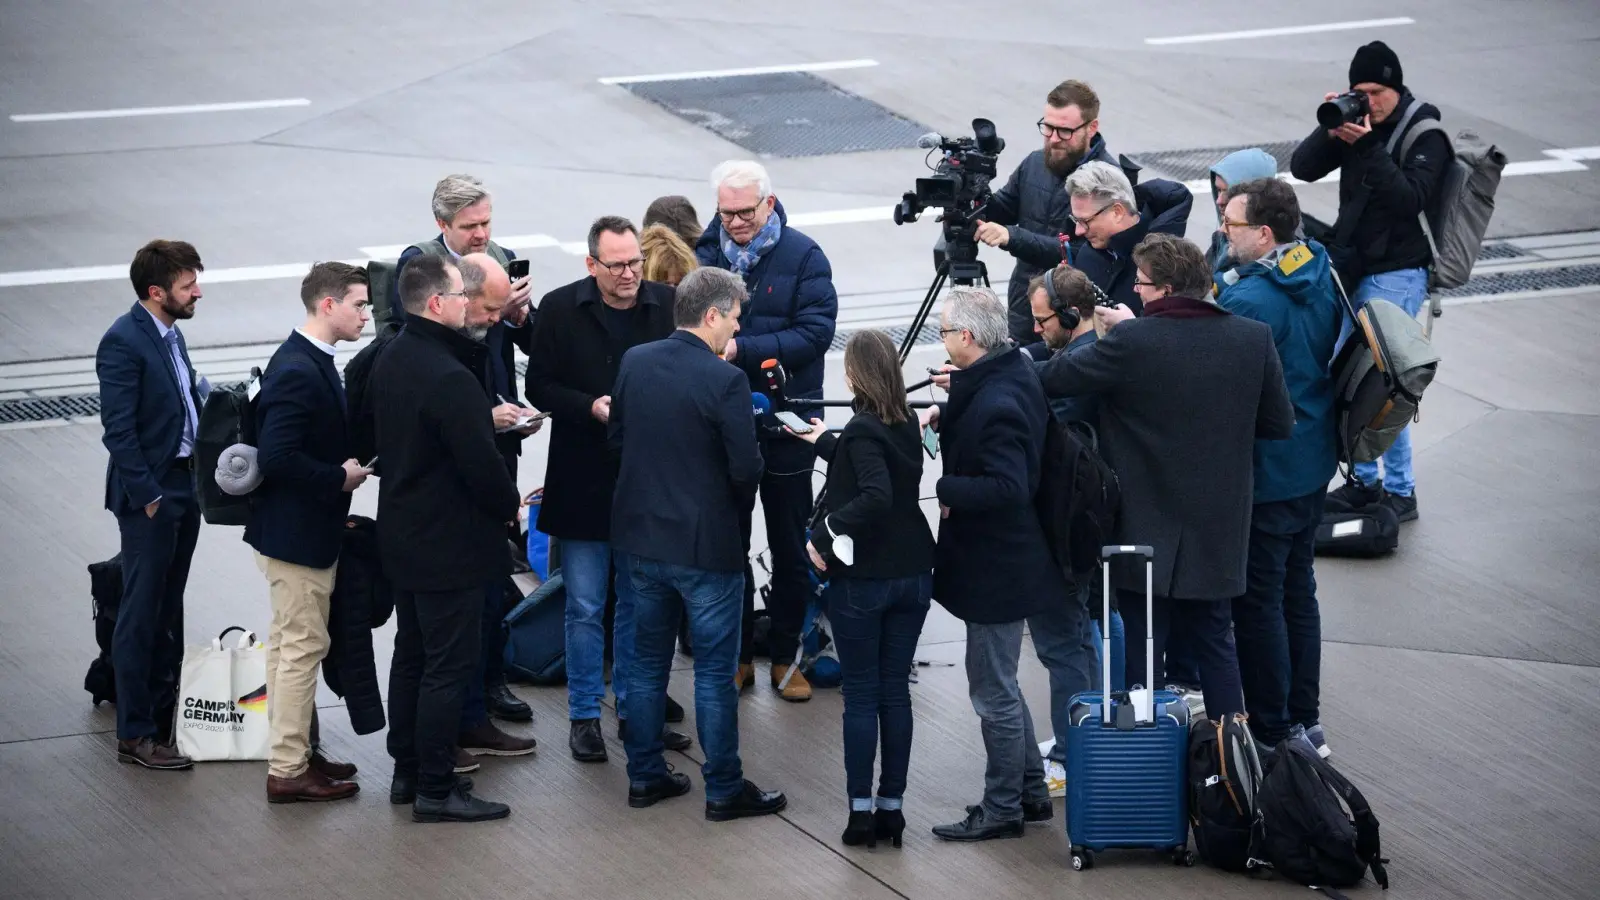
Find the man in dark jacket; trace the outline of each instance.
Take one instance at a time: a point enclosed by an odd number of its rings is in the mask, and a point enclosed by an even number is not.
[[[1349,68],[1350,89],[1366,96],[1371,115],[1328,132],[1319,127],[1303,140],[1291,158],[1291,173],[1300,181],[1315,181],[1339,169],[1339,214],[1327,249],[1346,286],[1356,284],[1350,299],[1357,310],[1373,297],[1386,299],[1416,316],[1428,294],[1428,270],[1433,261],[1428,238],[1418,216],[1436,213],[1435,203],[1452,150],[1444,132],[1420,134],[1404,160],[1396,158],[1405,134],[1397,132],[1402,122],[1441,118],[1438,109],[1417,99],[1405,88],[1401,66],[1396,54],[1379,40],[1358,48]],[[1327,508],[1344,511],[1383,501],[1404,522],[1418,517],[1409,430],[1404,430],[1384,455],[1381,485],[1378,462],[1355,464],[1354,480],[1329,494]],[[1342,326],[1340,340],[1351,330],[1347,320]]]
[[[1254,452],[1254,490],[1245,591],[1232,602],[1242,686],[1253,732],[1266,746],[1273,746],[1301,728],[1320,752],[1327,753],[1318,708],[1321,636],[1314,570],[1315,537],[1322,518],[1326,485],[1338,467],[1330,363],[1343,314],[1334,291],[1327,254],[1318,242],[1298,240],[1300,209],[1293,187],[1273,177],[1232,186],[1223,220],[1236,266],[1220,283],[1219,307],[1270,326],[1296,419],[1290,440],[1257,440]]]
[[[372,377],[377,449],[383,465],[379,499],[380,547],[385,572],[395,587],[397,628],[389,691],[389,751],[396,763],[390,801],[412,803],[416,821],[474,821],[507,816],[509,807],[473,797],[454,777],[454,747],[463,697],[478,658],[485,589],[510,576],[510,559],[505,550],[505,527],[517,517],[521,498],[495,446],[490,405],[477,374],[483,364],[483,347],[462,334],[467,304],[458,268],[440,257],[415,259],[401,278],[401,292],[409,311],[408,324],[378,362]]]
[[[1006,305],[988,288],[956,288],[950,292],[941,315],[941,331],[952,365],[948,403],[929,412],[929,421],[940,433],[944,471],[935,488],[942,512],[935,557],[934,598],[967,626],[966,671],[972,703],[980,719],[988,762],[983,799],[962,821],[933,828],[934,834],[945,840],[972,841],[1021,836],[1025,821],[1044,821],[1053,815],[1034,728],[1016,676],[1025,626],[1032,632],[1043,662],[1054,671],[1060,665],[1044,648],[1069,645],[1081,638],[1085,614],[1075,602],[1051,554],[1035,506],[1050,411],[1029,357],[1009,345]]]
[[[815,241],[789,226],[765,168],[753,161],[728,161],[711,174],[718,198],[718,217],[708,227],[695,248],[700,265],[724,269],[742,277],[749,292],[738,335],[716,351],[746,373],[751,391],[766,391],[765,360],[776,359],[788,374],[786,394],[791,398],[820,399],[826,354],[833,338],[838,303],[827,258]],[[813,505],[812,484],[815,450],[809,443],[791,440],[776,427],[762,428],[766,475],[760,491],[772,564],[772,582],[767,604],[770,617],[771,683],[785,700],[802,701],[810,699],[811,687],[797,669],[791,670],[811,586],[804,534]],[[743,641],[740,686],[754,682],[751,640]],[[753,608],[754,578],[747,566],[747,621]],[[806,419],[818,408],[797,403],[791,411]],[[762,425],[776,426],[769,414]]]
[[[1169,235],[1150,235],[1132,253],[1146,314],[1136,320],[1126,307],[1095,310],[1102,338],[1081,352],[1054,357],[1041,371],[1044,388],[1052,396],[1099,395],[1102,454],[1118,476],[1121,496],[1117,543],[1154,546],[1153,623],[1147,616],[1143,571],[1112,570],[1129,635],[1125,668],[1126,683],[1147,685],[1145,634],[1153,629],[1155,685],[1163,684],[1160,661],[1170,633],[1186,639],[1200,670],[1207,713],[1213,721],[1244,708],[1231,632],[1231,599],[1244,592],[1253,480],[1252,457],[1256,439],[1279,440],[1290,437],[1295,417],[1268,326],[1234,316],[1205,300],[1212,280],[1200,248]]]
[[[635,644],[626,700],[629,805],[638,809],[688,792],[691,779],[669,769],[664,758],[665,695],[682,613],[687,610],[694,653],[696,724],[705,759],[706,818],[716,821],[778,813],[787,805],[783,793],[763,792],[744,778],[738,748],[738,702],[734,684],[745,554],[741,517],[762,478],[763,464],[756,440],[747,379],[716,355],[737,333],[745,289],[741,279],[717,268],[693,270],[678,286],[674,314],[677,329],[666,339],[635,347],[624,354],[609,412],[608,443],[620,460],[611,518],[610,543],[621,554],[635,605]]]
[[[1094,161],[1117,164],[1099,130],[1100,99],[1091,87],[1082,81],[1068,80],[1051,89],[1038,127],[1044,138],[1044,146],[1025,157],[1002,188],[995,192],[987,205],[985,221],[979,225],[975,236],[986,245],[1007,249],[1017,260],[1009,281],[1008,322],[1011,339],[1020,346],[1031,342],[1033,331],[1026,288],[1032,278],[1063,260],[1063,240],[1072,240],[1071,211],[1062,184],[1083,162]]]
[[[550,292],[541,301],[527,377],[527,394],[553,418],[544,492],[536,529],[559,540],[566,597],[565,630],[570,729],[569,748],[578,761],[603,762],[608,758],[599,720],[604,696],[605,610],[612,577],[614,552],[610,544],[611,506],[616,484],[616,465],[605,445],[613,385],[623,356],[629,348],[661,339],[673,332],[673,288],[642,280],[643,259],[634,225],[623,217],[608,216],[595,220],[588,233],[588,277]],[[633,664],[634,600],[627,578],[617,578],[612,687],[616,695],[620,733],[626,733],[627,674]],[[681,751],[691,744],[687,736],[670,730],[663,738],[668,748]]]
[[[269,803],[333,800],[355,796],[360,786],[347,780],[356,773],[353,765],[331,761],[310,743],[319,665],[329,649],[329,611],[351,493],[365,481],[370,471],[349,454],[344,391],[334,361],[336,343],[358,339],[368,319],[367,277],[364,270],[338,261],[314,264],[300,286],[306,319],[275,352],[263,374],[255,406],[258,460],[263,481],[253,494],[244,536],[269,584],[272,612],[266,671],[271,741],[266,792]]]
[[[1143,306],[1135,286],[1135,266],[1131,258],[1133,249],[1149,234],[1184,235],[1194,195],[1181,183],[1158,179],[1147,181],[1134,188],[1122,169],[1099,161],[1083,164],[1065,181],[1076,234],[1088,245],[1080,251],[1069,250],[1068,262],[1080,269],[1114,302],[1127,306],[1138,316]]]

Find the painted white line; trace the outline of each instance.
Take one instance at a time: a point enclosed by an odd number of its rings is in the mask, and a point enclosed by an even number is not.
[[[815,72],[872,67],[879,65],[876,60],[868,59],[849,60],[713,70],[660,74],[604,77],[599,79],[600,84],[612,85],[730,77],[748,75],[800,72]]]
[[[129,277],[129,265],[111,265],[10,272],[0,273],[0,288],[7,287],[32,286],[112,280]]]
[[[12,122],[22,123],[52,122],[80,120],[242,111],[310,106],[311,100],[304,98],[287,98],[270,100],[187,105],[95,110],[34,114],[20,114],[8,116]]]
[[[513,250],[528,250],[555,247],[560,243],[556,238],[543,234],[531,234],[529,235],[516,235],[495,238],[495,242],[503,248]],[[396,260],[411,244],[405,245],[383,245],[358,248],[360,252],[373,260]]]
[[[789,216],[789,223],[795,227],[806,227],[869,222],[892,222],[894,206],[882,206],[853,209],[799,213]]]
[[[1577,161],[1565,159],[1549,159],[1520,161],[1508,163],[1502,171],[1502,176],[1510,176],[1559,173],[1563,172],[1586,171],[1588,167]]]
[[[1589,147],[1556,149],[1541,151],[1546,155],[1554,158],[1574,161],[1581,160],[1600,160],[1600,146]]]
[[[1168,37],[1146,38],[1144,42],[1148,45],[1176,45],[1307,34],[1415,24],[1414,20],[1408,17],[1389,18],[1248,30]]]

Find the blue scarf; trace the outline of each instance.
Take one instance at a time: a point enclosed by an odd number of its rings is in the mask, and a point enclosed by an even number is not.
[[[721,236],[721,249],[725,258],[729,260],[729,270],[743,278],[755,267],[762,257],[776,245],[781,237],[782,224],[775,208],[760,231],[752,238],[748,244],[742,247],[733,241],[724,227]]]

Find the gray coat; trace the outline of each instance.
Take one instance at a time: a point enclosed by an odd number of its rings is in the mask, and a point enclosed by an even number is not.
[[[1148,305],[1145,316],[1118,324],[1096,343],[1071,354],[1058,354],[1039,370],[1049,396],[1099,395],[1101,451],[1120,480],[1122,504],[1117,533],[1119,542],[1154,546],[1154,591],[1157,596],[1202,600],[1228,599],[1244,593],[1253,486],[1253,449],[1256,438],[1279,440],[1292,436],[1293,413],[1270,329],[1261,323],[1233,316],[1204,301],[1170,298]],[[1117,587],[1143,592],[1143,572],[1113,570]]]

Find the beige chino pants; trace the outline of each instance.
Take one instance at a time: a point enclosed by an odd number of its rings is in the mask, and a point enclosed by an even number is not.
[[[337,567],[314,569],[255,554],[256,563],[268,580],[273,615],[268,639],[267,672],[268,708],[271,746],[268,774],[292,779],[304,773],[309,764],[311,727],[315,710],[318,666],[329,650],[328,618]]]

